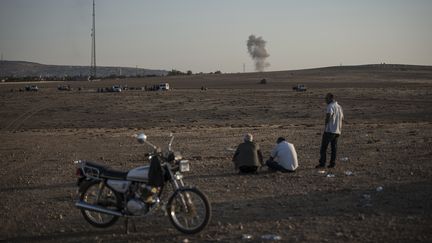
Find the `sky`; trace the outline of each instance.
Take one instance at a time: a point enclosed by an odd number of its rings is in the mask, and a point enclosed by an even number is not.
[[[270,56],[265,61],[271,64],[265,71],[289,70],[340,65],[357,65],[383,62],[387,63],[432,65],[432,0],[426,0],[244,0],[96,0],[96,50],[97,66],[121,66],[184,71],[203,72],[243,72],[243,64],[247,72],[254,72],[254,63],[248,53],[246,43],[251,33],[266,40],[266,49]],[[59,65],[90,65],[91,53],[92,0],[0,0],[0,50],[4,60],[20,60]]]

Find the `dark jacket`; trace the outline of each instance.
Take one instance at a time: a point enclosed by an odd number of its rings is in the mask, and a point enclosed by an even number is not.
[[[252,142],[246,141],[246,142],[239,144],[235,153],[232,160],[233,161],[235,165],[235,169],[237,169],[242,166],[255,166],[259,167],[263,165],[263,158],[259,145]]]

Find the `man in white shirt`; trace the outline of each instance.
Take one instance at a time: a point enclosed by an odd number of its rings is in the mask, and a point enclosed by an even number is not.
[[[285,172],[295,172],[298,166],[297,154],[293,144],[287,142],[282,136],[277,139],[277,144],[271,153],[271,157],[266,163],[270,170]]]
[[[343,113],[342,107],[334,100],[334,94],[328,93],[325,98],[327,105],[326,113],[325,128],[321,143],[320,156],[319,164],[315,168],[324,168],[326,163],[326,158],[327,148],[330,142],[331,146],[331,154],[330,163],[328,168],[333,168],[336,164],[336,157],[338,137],[340,136],[342,127],[342,122],[344,118]]]

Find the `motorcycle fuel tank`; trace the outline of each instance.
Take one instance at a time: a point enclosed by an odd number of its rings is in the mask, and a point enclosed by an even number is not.
[[[148,180],[149,165],[145,166],[138,167],[129,171],[127,175],[127,180],[134,181],[147,182]]]

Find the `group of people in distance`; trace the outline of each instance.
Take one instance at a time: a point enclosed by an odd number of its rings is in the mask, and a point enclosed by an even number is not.
[[[234,162],[235,168],[240,173],[257,173],[260,167],[267,166],[270,171],[278,171],[286,173],[291,172],[295,172],[298,167],[297,153],[293,144],[288,142],[284,137],[277,138],[275,146],[271,152],[270,158],[264,163],[263,156],[259,145],[254,142],[252,134],[248,133],[243,138],[244,142],[238,145],[232,160]],[[337,142],[342,130],[342,122],[344,118],[342,107],[336,101],[333,94],[329,93],[324,97],[327,104],[324,132],[321,143],[319,164],[314,168],[325,168],[326,162],[326,157],[328,145],[331,144],[331,156],[328,168],[334,168],[336,165]]]

